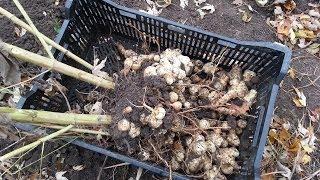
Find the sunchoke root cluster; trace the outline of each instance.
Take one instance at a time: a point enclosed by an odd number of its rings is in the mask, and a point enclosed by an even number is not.
[[[183,55],[179,49],[167,49],[159,54],[153,53],[146,55],[137,53],[132,50],[124,48],[120,43],[116,45],[124,61],[124,67],[118,74],[115,90],[114,105],[111,111],[113,115],[113,124],[110,128],[117,149],[141,160],[163,165],[174,171],[178,171],[187,175],[199,176],[205,179],[226,179],[226,175],[237,173],[241,167],[241,160],[238,148],[241,144],[241,134],[247,126],[247,119],[257,96],[257,92],[254,87],[258,77],[254,71],[241,69],[238,65],[232,66],[228,71],[219,67],[214,63],[191,59]]]

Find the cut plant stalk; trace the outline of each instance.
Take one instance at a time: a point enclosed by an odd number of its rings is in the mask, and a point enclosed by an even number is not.
[[[78,133],[92,134],[99,135],[110,136],[110,134],[109,133],[95,130],[84,129],[80,128],[73,128],[68,131],[70,131]],[[44,127],[52,129],[62,129],[66,127],[64,126],[56,125],[40,124],[32,124],[36,126]]]
[[[5,115],[10,119],[17,122],[26,123],[36,123],[43,124],[45,123],[61,125],[67,125],[71,124],[78,125],[108,125],[110,124],[112,120],[110,115],[97,115],[85,114],[63,113],[54,112],[35,110],[31,110],[19,109],[7,107],[0,107],[0,113]]]
[[[43,34],[41,33],[38,34],[44,39],[45,43],[46,42],[63,53],[70,58],[79,63],[87,68],[91,70],[93,69],[93,65],[92,65],[76,55],[71,52],[67,50],[63,47],[52,40]],[[9,19],[14,23],[20,26],[28,31],[33,34],[36,35],[36,32],[27,24],[21,20],[11,13],[4,9],[0,7],[0,14],[1,14]]]
[[[54,57],[49,47],[40,34],[40,33],[37,29],[28,15],[18,0],[13,0],[13,1],[19,10],[30,26],[35,33],[35,35],[39,40],[43,46],[49,57],[49,58],[54,59]]]
[[[19,60],[27,62],[46,68],[53,70],[66,75],[86,82],[97,86],[109,89],[114,89],[114,84],[110,78],[108,79],[104,79],[102,78],[86,72],[65,64],[53,59],[48,58],[31,52],[23,49],[4,42],[0,40],[0,50],[8,53]]]
[[[31,149],[36,147],[42,143],[43,143],[60,135],[66,132],[75,126],[73,125],[68,125],[68,126],[62,129],[47,136],[41,138],[34,142],[22,147],[17,149],[2,156],[0,156],[0,162],[2,162],[11,158],[18,155],[19,154],[27,151]]]

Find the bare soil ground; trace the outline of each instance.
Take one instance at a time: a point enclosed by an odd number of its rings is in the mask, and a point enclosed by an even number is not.
[[[267,17],[272,15],[272,9],[267,8],[263,9],[256,6],[254,1],[246,1],[259,13],[254,13],[251,21],[247,24],[241,20],[241,13],[237,10],[245,7],[238,7],[231,4],[232,0],[207,0],[207,2],[214,5],[217,10],[212,14],[206,15],[204,19],[200,20],[192,1],[185,11],[181,9],[178,0],[173,0],[171,5],[165,9],[160,16],[166,18],[193,26],[225,36],[241,40],[264,41],[278,41],[273,29],[268,26],[265,21]],[[300,109],[295,106],[292,101],[294,94],[291,87],[303,87],[304,94],[306,95],[309,109],[313,109],[319,107],[320,93],[320,80],[316,81],[312,84],[311,82],[320,76],[320,58],[309,54],[305,50],[297,49],[293,49],[293,58],[291,66],[299,72],[305,74],[298,80],[294,80],[288,77],[284,79],[278,98],[275,112],[279,117],[288,119],[292,124],[296,124],[307,113],[305,109]],[[106,157],[72,145],[68,145],[44,159],[42,166],[49,176],[54,176],[55,172],[60,171],[67,171],[66,177],[70,179],[93,179],[97,177]],[[31,1],[25,0],[21,0],[21,2],[41,32],[53,39],[57,33],[56,31],[63,18],[63,1],[57,6],[54,5],[54,0],[47,1],[37,0]],[[0,37],[5,41],[35,52],[42,53],[41,48],[32,35],[28,34],[22,37],[17,37],[14,32],[14,25],[4,18],[0,16]],[[121,167],[102,170],[101,179],[127,179],[132,176],[135,177],[136,169],[129,166],[121,166]],[[126,7],[137,9],[146,9],[146,3],[143,1],[121,0],[114,1]],[[41,152],[41,146],[31,152],[24,159],[26,165],[38,159]],[[39,162],[24,171],[23,170],[21,175],[32,179],[39,170]],[[51,143],[46,143],[44,150],[45,155],[66,143],[63,141],[56,141]],[[12,12],[22,18],[11,1],[0,1],[0,6]],[[318,161],[320,154],[314,154],[313,161],[309,168],[310,173],[317,170],[320,166]],[[306,3],[315,1],[309,0],[296,0],[298,6],[296,11],[303,11],[306,7]],[[104,167],[122,163],[108,158]],[[0,140],[0,150],[6,147],[13,142],[8,141]],[[73,170],[72,166],[82,165],[86,168],[80,171]],[[144,179],[150,179],[152,175],[146,175]],[[35,73],[40,69],[35,68]],[[316,136],[319,138],[319,131]]]

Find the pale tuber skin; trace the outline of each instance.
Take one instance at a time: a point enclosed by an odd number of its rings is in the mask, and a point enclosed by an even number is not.
[[[127,107],[123,109],[122,113],[124,114],[128,114],[132,112],[133,110],[131,106],[127,106]]]
[[[130,126],[129,135],[131,138],[135,138],[140,135],[140,127],[136,127],[134,123],[130,123]]]
[[[172,91],[172,92],[169,93],[170,102],[173,103],[177,101],[178,101],[179,97],[177,93]]]
[[[228,144],[232,146],[239,146],[240,144],[240,140],[235,131],[236,130],[231,129],[233,130],[230,130],[228,135],[227,138]]]
[[[201,119],[198,123],[200,128],[203,129],[209,129],[210,127],[210,122],[209,121],[205,119]]]
[[[196,141],[191,144],[191,150],[195,155],[200,156],[204,154],[205,154],[205,153],[207,150],[207,145],[205,141],[201,140],[197,141]]]
[[[119,121],[118,120],[117,126],[119,131],[126,132],[124,131],[129,131],[130,127],[130,123],[127,119],[123,119]]]
[[[180,111],[182,108],[182,103],[179,101],[177,101],[171,104],[172,108],[176,111]]]
[[[242,129],[246,128],[247,124],[247,121],[243,120],[244,119],[239,119],[237,122],[237,126],[241,128]]]
[[[255,76],[256,78],[256,73],[250,70],[245,70],[243,74],[243,81],[248,82],[250,82]]]

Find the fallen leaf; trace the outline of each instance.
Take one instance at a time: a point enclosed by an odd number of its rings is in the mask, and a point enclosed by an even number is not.
[[[305,48],[309,46],[311,43],[312,45],[312,41],[311,41],[307,43],[306,44],[306,40],[304,38],[300,38],[299,41],[298,47],[299,46],[301,48]]]
[[[180,0],[180,7],[182,7],[182,9],[185,9],[186,6],[187,8],[188,4],[188,0]]]
[[[291,20],[287,19],[286,19],[282,21],[281,21],[277,27],[277,32],[278,34],[282,34],[286,36],[290,35],[289,34],[289,30],[291,29]]]
[[[55,0],[55,4],[54,2],[55,6],[58,6],[60,2],[60,0]]]
[[[63,176],[67,171],[59,171],[61,172],[56,172],[55,176],[56,180],[69,180],[67,178]]]
[[[306,154],[305,153],[301,159],[301,162],[305,165],[309,163],[310,161],[311,163],[311,157],[308,155]]]
[[[293,45],[297,43],[297,39],[295,34],[292,28],[290,28],[289,33],[289,38],[292,45],[293,43]]]
[[[284,13],[281,7],[279,6],[275,6],[274,13],[276,15],[280,15],[284,14]]]
[[[86,167],[83,165],[75,165],[74,167],[73,165],[73,170],[78,171],[80,171],[84,169]]]
[[[315,43],[311,44],[307,49],[306,48],[307,52],[309,52],[309,53],[314,55],[318,53],[320,49],[320,44],[318,43]]]
[[[312,153],[313,151],[313,149],[308,145],[304,145],[306,146],[302,146],[303,150],[308,153]]]
[[[255,0],[258,6],[263,7],[268,3],[268,0]]]
[[[200,6],[201,4],[206,2],[206,0],[194,0],[194,2],[196,6]]]
[[[108,77],[109,77],[108,73],[104,71],[101,70],[105,67],[106,60],[107,62],[107,57],[99,63],[100,60],[97,57],[94,61],[94,66],[92,70],[92,74],[106,79]]]
[[[0,77],[4,78],[3,79],[4,85],[10,85],[18,83],[21,81],[21,74],[19,68],[19,66],[12,60],[9,57],[6,53],[1,53],[0,51]]]
[[[211,13],[215,12],[215,8],[214,6],[210,4],[206,4],[206,5],[202,7],[197,10],[199,14],[201,19],[203,19],[205,15],[209,14],[213,14]]]
[[[277,4],[283,4],[288,0],[276,0],[272,3]]]
[[[156,0],[156,4],[158,7],[165,8],[172,4],[171,0]]]
[[[294,96],[293,101],[297,107],[306,107],[307,103],[306,101],[306,97],[303,92],[298,89],[294,87],[294,89],[297,95],[297,97],[295,97]]]
[[[317,11],[313,9],[311,10],[309,10],[308,14],[311,16],[315,17],[320,18],[320,14],[319,11]]]
[[[297,153],[301,148],[300,140],[297,138],[292,139],[294,140],[289,140],[291,141],[287,150],[290,152]]]
[[[54,78],[51,77],[45,81],[48,83],[43,87],[44,89],[45,94],[50,97],[53,97],[54,95],[62,93],[65,94],[67,93],[68,89],[64,86],[58,81]]]
[[[247,23],[251,21],[252,17],[251,13],[250,13],[246,11],[243,13],[242,14],[242,21],[246,22]]]
[[[249,4],[245,5],[248,7],[249,11],[254,12],[254,10],[251,5],[247,5]]]
[[[296,2],[295,4],[294,0],[288,0],[283,4],[285,5],[283,5],[287,12],[292,12],[296,7]]]
[[[102,104],[102,102],[96,102],[91,108],[90,112],[88,113],[90,114],[94,114],[99,115],[103,113]]]
[[[316,109],[312,111],[308,110],[309,119],[313,122],[318,122],[320,119],[320,108],[316,108]]]
[[[317,37],[316,36],[313,31],[309,30],[299,30],[295,33],[296,35],[296,37],[301,38],[309,39],[313,39]]]
[[[243,0],[234,0],[231,4],[235,5],[240,6],[244,4]]]
[[[18,27],[14,27],[14,31],[17,36],[20,37],[24,36],[26,34],[27,30],[23,28],[19,29]]]
[[[288,71],[288,74],[291,79],[296,79],[296,70],[292,68],[291,67]]]
[[[278,161],[277,162],[277,167],[278,171],[280,171],[282,176],[286,177],[286,178],[290,177],[291,173],[291,170],[286,166],[282,164]]]

